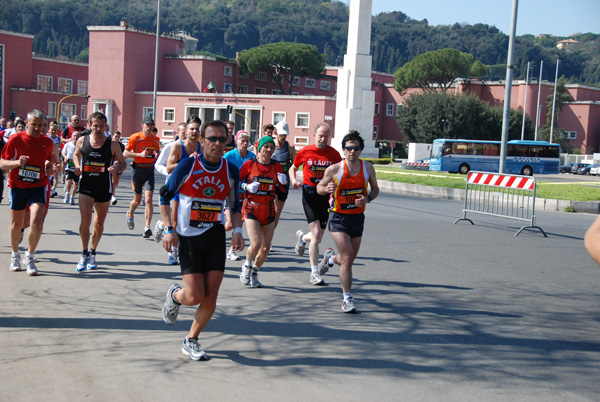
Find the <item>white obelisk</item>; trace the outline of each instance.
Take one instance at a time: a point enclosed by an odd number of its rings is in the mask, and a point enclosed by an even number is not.
[[[342,69],[338,71],[336,106],[335,129],[332,146],[341,151],[341,141],[350,129],[359,131],[365,142],[365,149],[361,157],[377,157],[377,151],[372,140],[375,94],[371,89],[371,72],[372,58],[370,54],[372,7],[372,0],[351,0],[349,20],[347,52],[344,56],[344,64]]]

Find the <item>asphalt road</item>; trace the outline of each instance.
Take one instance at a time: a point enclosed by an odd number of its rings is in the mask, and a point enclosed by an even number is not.
[[[98,254],[99,271],[80,274],[74,272],[80,250],[78,234],[79,210],[53,199],[37,254],[39,277],[8,271],[10,249],[6,235],[0,247],[0,327],[0,401],[163,401],[167,400],[256,401],[594,401],[600,393],[600,270],[584,249],[582,237],[596,215],[538,212],[537,222],[550,237],[528,229],[515,238],[520,222],[484,216],[473,216],[475,225],[452,222],[461,215],[461,202],[383,194],[369,206],[361,251],[354,267],[354,295],[360,315],[340,314],[341,292],[335,267],[326,277],[327,287],[310,286],[308,260],[293,253],[296,229],[307,229],[297,190],[291,194],[276,233],[274,250],[260,274],[265,289],[246,289],[238,279],[240,263],[229,262],[215,314],[199,341],[212,358],[209,362],[192,362],[179,351],[195,311],[184,307],[175,326],[164,325],[160,311],[168,284],[180,280],[179,269],[166,264],[166,254],[157,243],[142,238],[141,209],[136,215],[136,230],[128,231],[125,225],[127,176],[120,186],[120,203],[111,208]],[[10,214],[6,203],[0,206],[0,227],[7,228]],[[321,250],[334,245],[326,233]]]

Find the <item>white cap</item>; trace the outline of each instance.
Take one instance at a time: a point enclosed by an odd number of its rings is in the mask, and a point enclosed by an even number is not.
[[[276,130],[278,135],[289,135],[288,123],[284,121],[279,121],[275,126],[275,130]]]

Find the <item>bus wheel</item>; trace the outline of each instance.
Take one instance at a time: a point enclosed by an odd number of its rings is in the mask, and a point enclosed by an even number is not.
[[[524,166],[521,171],[521,174],[525,176],[531,176],[533,171],[531,167],[529,166]]]
[[[466,175],[470,170],[470,166],[467,164],[461,164],[458,170],[460,174],[464,174]]]

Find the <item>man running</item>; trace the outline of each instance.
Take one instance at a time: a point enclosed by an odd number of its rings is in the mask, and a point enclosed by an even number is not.
[[[340,265],[339,276],[343,293],[342,313],[356,313],[356,307],[351,293],[352,279],[352,265],[359,251],[364,227],[364,213],[366,205],[377,197],[379,193],[375,171],[372,163],[363,161],[359,158],[365,143],[357,131],[352,130],[342,140],[342,144],[345,160],[328,167],[323,178],[317,186],[317,192],[321,195],[326,196],[333,195],[333,199],[329,221],[329,228],[338,252],[335,256],[332,249],[327,250],[322,261],[319,265],[319,274],[324,275],[333,264]],[[367,186],[371,188],[367,193]]]
[[[46,134],[47,126],[47,119],[40,110],[34,109],[27,115],[27,130],[11,135],[2,152],[0,162],[0,169],[10,171],[9,178],[9,184],[11,195],[10,205],[11,213],[10,238],[12,250],[10,271],[21,271],[20,256],[18,247],[20,240],[26,212],[26,207],[29,206],[30,213],[27,251],[23,260],[28,275],[33,276],[38,274],[34,254],[42,234],[48,194],[48,175],[52,175],[59,165],[58,149]]]
[[[323,177],[326,168],[341,161],[340,153],[327,144],[330,134],[330,126],[325,123],[318,123],[314,131],[315,144],[306,146],[298,152],[290,169],[290,178],[292,186],[295,190],[302,185],[296,180],[296,173],[300,166],[304,165],[303,174],[303,184],[302,201],[310,232],[305,234],[301,229],[296,232],[297,243],[295,248],[296,254],[300,256],[304,254],[306,242],[310,242],[309,249],[309,256],[311,268],[310,284],[321,285],[325,284],[318,271],[319,255],[319,245],[324,231],[327,225],[329,204],[327,195],[318,195],[317,186]]]
[[[108,211],[113,191],[112,177],[113,173],[121,174],[126,168],[126,163],[118,143],[105,136],[106,116],[100,112],[94,112],[89,118],[90,134],[79,138],[77,142],[73,160],[75,165],[74,172],[79,177],[79,205],[81,220],[79,230],[82,246],[82,253],[75,269],[79,272],[97,269],[96,256],[96,250],[104,230],[104,224]],[[90,228],[93,210],[95,215],[93,228],[91,236],[91,248],[87,250],[90,243]]]
[[[201,129],[201,155],[181,160],[160,192],[160,207],[163,222],[166,228],[163,237],[163,246],[168,252],[179,243],[183,288],[176,283],[170,284],[163,307],[163,318],[166,323],[171,325],[175,323],[181,305],[195,306],[199,304],[190,330],[182,345],[182,353],[194,360],[208,360],[207,356],[198,343],[198,337],[214,313],[219,289],[224,275],[226,247],[223,212],[226,199],[230,203],[234,225],[232,241],[236,250],[241,251],[244,247],[241,224],[241,210],[237,194],[239,182],[239,171],[234,165],[224,160],[223,156],[227,139],[227,128],[222,121],[212,121],[204,123]],[[177,213],[177,228],[175,233],[171,215],[170,200],[179,192],[179,207]]]
[[[155,183],[154,170],[154,164],[160,149],[160,144],[159,137],[153,133],[155,127],[154,120],[147,116],[142,123],[142,131],[131,135],[127,145],[123,154],[124,158],[134,158],[133,167],[132,184],[134,193],[134,197],[130,204],[127,214],[127,227],[131,230],[135,229],[134,216],[134,212],[142,201],[142,193],[144,194],[145,202],[145,226],[143,234],[144,239],[152,236],[152,231],[150,228],[153,212],[153,195]]]
[[[289,130],[287,122],[281,121],[276,124],[274,132],[275,151],[272,157],[272,159],[280,163],[287,178],[287,182],[284,186],[284,193],[276,201],[276,207],[275,228],[277,227],[281,213],[287,199],[289,192],[290,181],[289,178],[289,169],[295,158],[297,152],[295,148],[288,143],[287,138],[289,134]]]

